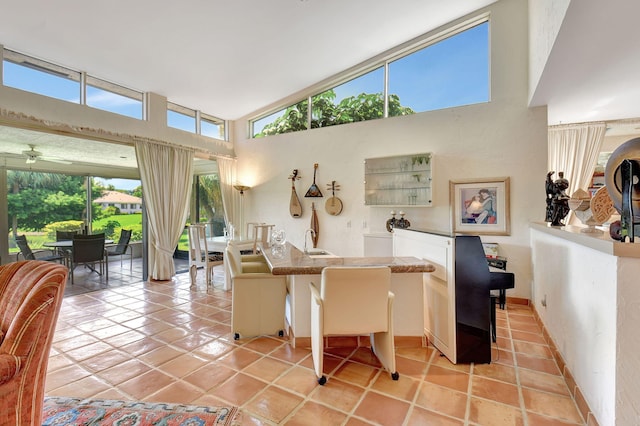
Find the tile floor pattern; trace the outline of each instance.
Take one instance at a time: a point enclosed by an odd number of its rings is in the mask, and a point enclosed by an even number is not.
[[[487,365],[453,365],[433,348],[397,347],[397,365],[401,380],[393,382],[367,348],[333,348],[324,353],[329,381],[324,387],[315,382],[310,349],[290,347],[283,339],[271,336],[233,341],[230,330],[231,293],[217,288],[208,290],[202,281],[191,289],[188,274],[179,274],[170,282],[118,285],[116,278],[110,278],[109,287],[89,293],[67,296],[64,301],[50,357],[46,386],[46,395],[59,396],[136,400],[204,405],[236,405],[241,407],[241,425],[525,425],[575,425],[584,423],[530,309],[520,305],[508,305],[505,311],[498,311],[498,345],[494,349],[494,362]]]

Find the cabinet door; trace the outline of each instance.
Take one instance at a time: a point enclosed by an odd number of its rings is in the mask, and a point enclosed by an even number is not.
[[[429,152],[420,154],[366,159],[364,172],[365,182],[365,205],[374,206],[432,206],[432,171],[431,166],[432,156]]]

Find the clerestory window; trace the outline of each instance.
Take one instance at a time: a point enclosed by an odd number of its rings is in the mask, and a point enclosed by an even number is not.
[[[81,73],[76,71],[41,60],[24,55],[20,53],[5,49],[3,53],[3,85],[78,104],[80,103],[80,81]]]
[[[483,17],[409,48],[403,46],[402,51],[390,52],[378,64],[369,62],[359,75],[290,106],[250,121],[251,137],[256,138],[271,135],[348,123],[403,115],[486,102],[490,101],[489,58],[489,17]],[[311,115],[307,112],[311,101]]]
[[[202,135],[217,139],[226,140],[225,125],[225,121],[221,119],[200,112],[171,102],[167,102],[167,126],[188,132]]]

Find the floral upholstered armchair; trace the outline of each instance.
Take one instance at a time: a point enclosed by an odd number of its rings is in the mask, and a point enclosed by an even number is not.
[[[45,261],[29,260],[0,265],[0,425],[41,425],[45,382],[49,353],[67,279],[68,271],[64,265]]]

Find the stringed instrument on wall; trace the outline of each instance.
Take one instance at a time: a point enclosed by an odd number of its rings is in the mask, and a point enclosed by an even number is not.
[[[318,168],[318,163],[314,163],[314,173],[313,182],[309,189],[305,195],[305,197],[323,197],[323,196],[320,190],[316,184],[316,172]]]
[[[302,216],[302,206],[297,195],[295,187],[295,180],[300,178],[298,175],[298,169],[294,169],[292,173],[288,178],[291,179],[291,187],[290,210],[291,217],[298,218]]]
[[[332,197],[328,198],[325,204],[325,210],[331,215],[335,216],[339,215],[342,211],[343,207],[343,203],[339,198],[335,196],[335,191],[338,191],[340,189],[340,185],[336,184],[335,180],[328,184],[326,188],[332,192]]]

